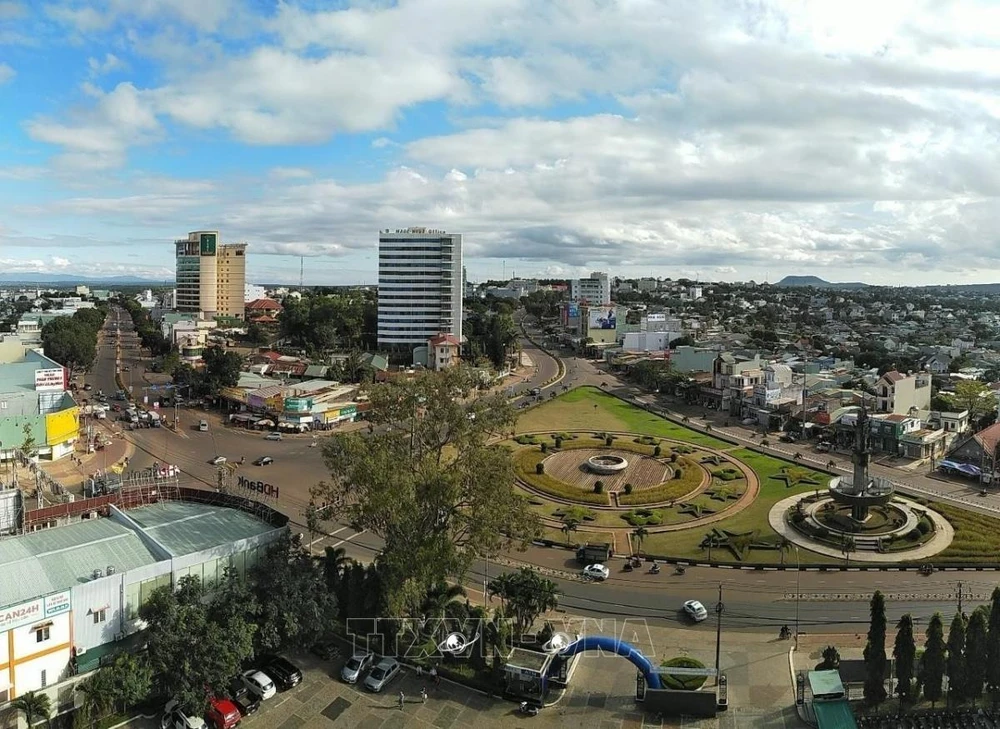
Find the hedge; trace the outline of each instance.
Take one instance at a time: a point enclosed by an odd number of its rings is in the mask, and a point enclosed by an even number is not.
[[[681,473],[681,478],[673,478],[654,487],[635,491],[631,494],[619,494],[618,501],[620,505],[640,505],[672,501],[682,497],[694,490],[701,483],[703,470],[688,459],[679,456],[676,466],[680,468],[675,473]]]
[[[604,494],[597,494],[579,489],[552,477],[546,474],[539,474],[535,472],[536,464],[540,463],[547,455],[534,448],[521,448],[513,454],[514,462],[519,478],[532,487],[542,492],[557,498],[578,502],[605,505],[609,505],[608,495]]]

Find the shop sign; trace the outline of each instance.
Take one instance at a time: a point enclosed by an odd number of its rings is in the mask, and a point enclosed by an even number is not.
[[[49,369],[36,369],[34,375],[34,386],[36,391],[61,391],[65,389],[65,374],[63,368],[51,368]]]
[[[45,617],[48,618],[69,611],[71,606],[70,592],[66,592],[58,593],[44,598],[45,608]]]
[[[260,494],[267,497],[279,498],[279,487],[273,485],[262,481],[255,481],[239,475],[238,480],[238,487],[242,489]]]
[[[44,598],[40,598],[11,607],[0,609],[0,633],[50,617],[69,612],[71,605],[69,591],[48,596]]]

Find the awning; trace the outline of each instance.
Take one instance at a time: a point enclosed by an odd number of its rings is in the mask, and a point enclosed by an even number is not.
[[[835,701],[814,701],[811,706],[816,717],[819,729],[857,729],[857,724],[849,704],[846,700],[837,700]]]
[[[972,476],[981,476],[981,468],[972,464],[960,464],[957,469],[961,473]]]
[[[89,614],[97,613],[103,610],[110,610],[110,604],[105,604],[103,605],[90,608]]]
[[[256,422],[256,425],[265,426],[274,426],[274,422],[271,420],[267,419],[263,419]]]
[[[952,469],[958,470],[962,464],[953,461],[947,460],[943,460],[939,462],[939,468]]]
[[[47,622],[40,623],[33,626],[30,629],[32,632],[44,629],[53,626],[53,621],[45,621]]]

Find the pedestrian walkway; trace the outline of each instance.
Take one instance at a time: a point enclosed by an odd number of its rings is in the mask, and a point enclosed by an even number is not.
[[[106,471],[116,464],[123,464],[132,457],[135,450],[134,445],[124,437],[114,435],[114,431],[102,425],[98,437],[111,443],[102,449],[89,454],[80,449],[72,455],[53,462],[41,462],[40,465],[45,474],[57,482],[71,493],[78,496],[82,494],[82,485],[84,480],[102,471]],[[86,448],[86,442],[78,442],[79,447]]]

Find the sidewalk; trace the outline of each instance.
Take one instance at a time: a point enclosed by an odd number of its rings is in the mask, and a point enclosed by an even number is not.
[[[123,437],[113,435],[112,431],[102,424],[96,428],[96,434],[99,439],[111,440],[111,444],[90,454],[84,452],[85,443],[78,441],[79,448],[72,457],[68,456],[54,462],[41,462],[40,466],[46,475],[56,481],[77,497],[83,494],[83,481],[100,471],[109,469],[116,464],[124,463],[126,459],[130,459],[135,451],[134,445]]]

